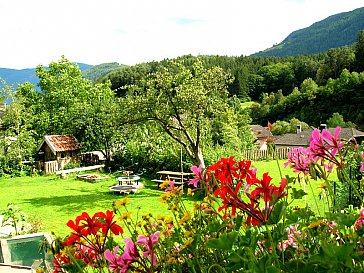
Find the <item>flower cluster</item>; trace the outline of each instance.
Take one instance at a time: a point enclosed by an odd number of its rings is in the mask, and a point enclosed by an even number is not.
[[[224,219],[229,215],[227,213],[231,207],[232,217],[236,214],[237,208],[248,216],[246,222],[249,225],[263,225],[268,223],[269,217],[276,203],[286,195],[285,189],[286,185],[286,179],[282,179],[280,186],[275,186],[271,184],[272,178],[266,173],[263,174],[263,178],[259,179],[256,174],[257,170],[251,167],[251,161],[245,160],[235,161],[233,156],[226,158],[222,158],[215,164],[210,166],[206,172],[207,180],[213,180],[216,188],[213,193],[216,197],[219,196],[222,200],[222,204],[219,208],[219,211],[224,210]],[[243,201],[241,189],[242,189],[249,201]],[[201,177],[201,172],[199,169],[195,176]],[[203,182],[205,179],[199,179]],[[191,170],[196,172],[196,169]]]
[[[110,263],[109,270],[113,272],[118,272],[123,273],[129,270],[135,271],[138,267],[133,264],[134,263],[141,265],[146,272],[154,272],[153,268],[156,264],[156,255],[154,247],[158,243],[160,232],[156,232],[148,237],[143,235],[139,236],[135,243],[131,238],[125,238],[124,241],[125,245],[123,255],[117,255],[119,247],[117,245],[113,251],[107,250],[104,252],[104,256],[109,263]],[[141,245],[144,253],[140,255],[137,245]],[[149,264],[145,259],[149,257]]]
[[[354,229],[357,231],[357,230],[362,229],[364,228],[364,206],[361,210],[359,218],[356,220]]]
[[[99,267],[103,266],[102,260],[98,259],[100,253],[105,251],[108,240],[108,236],[112,235],[119,235],[123,233],[123,229],[118,225],[114,219],[114,212],[109,210],[105,212],[97,212],[91,217],[87,212],[83,212],[81,215],[76,217],[75,221],[71,220],[68,221],[67,226],[73,230],[68,237],[62,244],[66,248],[62,248],[62,251],[56,254],[54,262],[56,273],[62,267],[67,267],[70,263],[71,257],[80,261],[87,266],[95,267]]]
[[[346,142],[339,138],[339,134],[342,128],[338,127],[335,130],[333,136],[327,129],[323,129],[321,134],[318,129],[314,129],[314,130],[310,138],[310,146],[305,149],[301,147],[292,149],[288,154],[288,161],[284,165],[285,167],[289,166],[294,169],[294,171],[298,173],[302,173],[303,175],[312,174],[311,169],[312,163],[316,163],[320,161],[321,166],[323,166],[326,171],[331,172],[335,164],[339,168],[344,168],[344,154],[342,153],[342,149]],[[324,174],[323,172],[319,173],[323,176]]]

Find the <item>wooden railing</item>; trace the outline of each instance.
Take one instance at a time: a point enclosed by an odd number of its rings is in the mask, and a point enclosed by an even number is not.
[[[58,162],[56,161],[46,161],[48,162],[44,162],[44,172],[45,174],[56,173],[54,172],[58,171]]]
[[[273,155],[270,151],[266,150],[244,151],[242,155],[244,159],[256,161],[256,160],[265,159],[271,159],[275,158],[280,159],[287,159],[287,154],[290,149],[288,148],[276,148],[274,153]]]

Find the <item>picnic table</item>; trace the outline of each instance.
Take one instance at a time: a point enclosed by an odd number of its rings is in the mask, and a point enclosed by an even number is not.
[[[164,170],[163,171],[159,171],[156,173],[160,175],[159,179],[153,179],[152,181],[158,184],[158,187],[164,182],[167,180],[170,181],[175,181],[173,182],[177,185],[183,185],[187,183],[193,178],[194,174],[194,173],[187,172],[189,173],[181,172],[180,172]]]
[[[120,193],[128,194],[132,192],[132,193],[136,193],[139,189],[143,187],[143,183],[139,182],[141,176],[137,175],[130,175],[130,172],[128,172],[127,175],[117,177],[118,185],[116,185],[109,187],[109,190]]]
[[[140,178],[140,176],[136,175],[131,175],[129,176],[122,176],[117,178],[119,185],[124,185],[122,184],[131,185],[135,183],[137,184],[135,185],[138,185]]]

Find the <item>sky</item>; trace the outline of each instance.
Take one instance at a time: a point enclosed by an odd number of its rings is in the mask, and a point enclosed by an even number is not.
[[[274,44],[279,43],[293,31],[307,27],[334,14],[350,11],[364,6],[364,0],[101,0],[0,0],[0,67],[18,69],[33,68],[39,65],[47,66],[51,62],[58,62],[63,54],[70,61],[94,65],[112,62],[129,65],[172,58],[188,54],[196,55],[206,55],[247,56],[270,47]]]

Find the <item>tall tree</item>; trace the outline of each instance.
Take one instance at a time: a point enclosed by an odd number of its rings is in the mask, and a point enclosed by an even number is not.
[[[1,96],[3,101],[11,101],[11,104],[6,106],[0,114],[0,132],[1,136],[0,141],[0,175],[3,173],[14,174],[22,169],[22,162],[30,159],[35,149],[34,132],[32,129],[33,117],[30,111],[22,104],[22,100],[16,96],[16,92],[14,92],[12,87],[5,83],[4,87],[0,90]]]
[[[105,155],[107,159],[110,159],[110,151],[117,140],[119,126],[118,115],[120,111],[114,93],[110,88],[110,83],[98,84],[92,84],[92,82],[82,77],[82,73],[77,65],[72,63],[63,56],[60,61],[50,63],[49,68],[38,66],[36,70],[37,75],[40,79],[39,85],[42,91],[42,97],[40,101],[42,107],[38,107],[41,126],[41,130],[43,134],[74,134],[81,143],[84,150],[101,150]]]
[[[138,85],[128,86],[128,91],[125,97],[121,99],[122,110],[124,108],[124,123],[143,122],[149,120],[157,122],[169,136],[182,145],[193,163],[197,165],[205,165],[203,155],[203,132],[209,121],[227,108],[227,101],[228,95],[227,84],[232,82],[232,77],[221,69],[217,67],[207,68],[203,66],[201,61],[197,60],[190,70],[180,62],[173,62],[167,67],[161,68],[158,72],[150,74]]]

